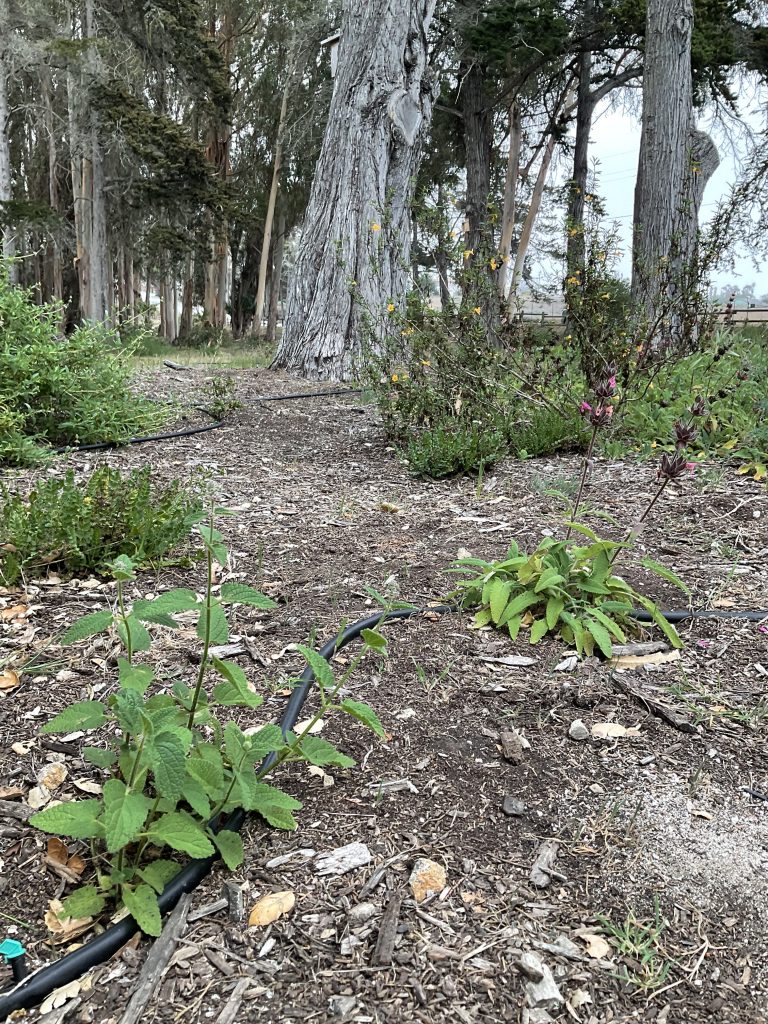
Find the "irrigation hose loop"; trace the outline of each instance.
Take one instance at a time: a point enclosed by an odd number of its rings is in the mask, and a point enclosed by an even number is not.
[[[43,1000],[51,991],[76,979],[82,974],[113,956],[139,929],[132,917],[126,917],[80,948],[31,974],[6,994],[0,997],[0,1021],[15,1010],[30,1008]],[[367,629],[372,629],[386,622],[428,613],[443,614],[459,610],[453,605],[441,604],[397,609],[376,613],[350,624],[324,645],[318,653],[327,661]],[[195,889],[211,870],[218,857],[217,853],[207,858],[190,861],[166,887],[157,900],[162,914],[169,912],[182,895]],[[768,619],[768,610],[694,610],[682,609],[662,612],[667,621],[678,622],[690,619],[738,619],[757,621]],[[308,665],[290,696],[278,723],[286,735],[295,725],[314,684],[314,674]],[[232,813],[220,827],[239,832],[246,819],[246,813],[241,809]],[[651,621],[650,614],[641,610],[632,614],[639,621]],[[272,754],[262,763],[262,768],[269,768],[276,755]]]

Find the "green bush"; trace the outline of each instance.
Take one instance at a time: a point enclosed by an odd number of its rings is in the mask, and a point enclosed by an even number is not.
[[[156,427],[168,415],[129,389],[130,371],[126,357],[115,348],[116,336],[98,324],[81,327],[66,339],[58,333],[63,314],[59,304],[35,305],[29,292],[11,286],[0,266],[0,464],[29,465],[45,457],[47,446],[66,446],[80,443],[119,442]]]
[[[476,473],[493,465],[506,454],[507,446],[503,432],[493,428],[485,430],[476,424],[457,422],[425,430],[410,440],[404,452],[412,469],[417,473],[437,479],[462,473]]]
[[[528,415],[509,429],[509,438],[514,455],[518,458],[526,458],[550,455],[559,452],[573,452],[583,450],[586,445],[586,432],[582,418],[575,411],[569,416],[564,415],[553,408],[528,406],[524,411]]]
[[[78,484],[71,469],[63,478],[49,479],[42,483],[26,498],[10,494],[4,486],[0,490],[0,578],[6,586],[14,584],[21,575],[51,569],[69,575],[87,572],[101,572],[117,555],[126,555],[139,564],[153,561],[171,551],[186,539],[193,524],[200,520],[203,510],[199,494],[185,490],[177,481],[163,488],[153,488],[149,469],[136,470],[124,477],[118,470],[103,466],[96,470],[85,484]]]

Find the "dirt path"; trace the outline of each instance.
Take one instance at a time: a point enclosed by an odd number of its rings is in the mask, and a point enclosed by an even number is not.
[[[768,659],[768,637],[755,623],[704,621],[686,625],[681,659],[616,677],[641,694],[625,693],[605,664],[590,660],[571,671],[555,671],[567,652],[553,640],[536,646],[471,629],[468,617],[428,616],[388,626],[389,655],[385,662],[367,661],[349,682],[354,695],[374,705],[387,731],[386,743],[333,720],[324,732],[360,763],[324,777],[297,770],[281,782],[304,802],[298,833],[276,833],[252,821],[246,828],[246,862],[237,875],[247,910],[264,893],[291,890],[297,897],[294,912],[267,929],[250,929],[221,910],[192,921],[145,1012],[146,1020],[191,1024],[213,1021],[500,1022],[765,1022],[768,1018],[768,800]],[[252,680],[269,688],[263,719],[280,710],[282,682],[302,667],[289,643],[327,637],[377,606],[366,587],[416,603],[439,599],[451,585],[444,571],[462,548],[480,556],[499,557],[512,537],[529,546],[559,522],[547,489],[567,485],[578,469],[574,459],[505,463],[479,487],[471,480],[428,482],[412,479],[382,438],[373,409],[353,397],[258,405],[253,396],[297,389],[296,382],[261,370],[235,374],[244,409],[226,429],[175,442],[67,459],[81,472],[105,460],[122,468],[150,464],[163,478],[184,477],[202,468],[234,517],[221,522],[232,552],[231,573],[280,599],[276,614],[239,610],[232,627],[249,652],[237,659]],[[716,469],[667,490],[660,515],[642,536],[647,551],[689,580],[698,606],[768,608],[768,504],[765,487]],[[44,750],[33,738],[50,712],[106,682],[113,649],[97,642],[76,651],[48,649],[67,663],[0,698],[0,786],[28,790],[46,759],[64,759],[72,782],[94,774],[77,756]],[[32,966],[53,958],[41,916],[65,885],[43,862],[44,842],[16,818],[0,817],[0,912],[30,925],[2,924],[27,945]],[[8,651],[41,644],[80,614],[102,606],[112,591],[96,581],[69,585],[33,580],[27,589],[34,613],[4,627]],[[100,969],[67,1020],[119,1021],[148,946],[145,941]],[[630,523],[648,497],[652,468],[598,463],[588,495],[595,505]],[[314,856],[352,842],[366,843],[373,862],[339,877],[320,876]],[[416,858],[428,858],[446,867],[447,888],[424,904],[415,904],[407,881]],[[166,671],[189,672],[194,639],[158,630],[156,651]],[[145,386],[157,395],[192,395],[206,374],[147,373]],[[140,591],[201,583],[200,567],[141,575]],[[666,606],[681,604],[677,592],[634,566],[626,575]],[[534,886],[530,871],[543,843],[556,843],[557,855],[548,886]],[[218,869],[192,896],[190,915],[219,898],[227,873]],[[592,739],[599,722],[637,728],[636,736]],[[483,659],[533,656],[533,665],[519,669]],[[677,714],[685,732],[651,712],[657,704]],[[549,1001],[535,977],[542,967],[552,984]],[[589,737],[579,742],[568,734],[577,719]]]

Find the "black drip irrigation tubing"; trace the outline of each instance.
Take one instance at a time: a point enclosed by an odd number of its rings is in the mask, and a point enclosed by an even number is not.
[[[109,450],[129,445],[187,437],[221,428],[225,425],[224,419],[219,419],[209,410],[202,406],[193,406],[197,410],[214,419],[213,423],[166,432],[131,438],[121,441],[113,441],[56,447],[52,450],[58,454],[74,451],[96,451]],[[362,388],[346,388],[334,390],[303,392],[280,395],[257,396],[254,402],[268,402],[362,393]]]
[[[15,1011],[34,1007],[55,989],[73,981],[89,970],[113,956],[139,929],[133,917],[126,917],[80,948],[30,975],[0,999],[0,1020]],[[419,614],[456,612],[457,606],[444,604],[431,606],[402,608],[376,613],[349,625],[324,645],[318,653],[327,661],[367,629],[375,628],[387,621],[409,618]],[[211,870],[219,855],[213,855],[207,858],[190,861],[166,887],[158,899],[161,914],[169,913],[182,895],[195,889]],[[315,677],[311,668],[307,666],[290,696],[278,723],[285,734],[293,728],[313,687]],[[768,611],[736,610],[695,611],[682,609],[663,612],[664,618],[673,623],[695,618],[762,620],[768,618]],[[220,827],[232,831],[240,831],[246,819],[246,813],[240,809],[233,812]],[[632,613],[638,621],[651,621],[650,615],[643,610]],[[262,763],[262,768],[268,768],[276,757],[273,753]]]

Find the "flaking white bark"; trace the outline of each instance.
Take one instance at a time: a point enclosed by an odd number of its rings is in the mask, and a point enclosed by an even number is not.
[[[290,285],[285,330],[274,364],[316,379],[343,379],[351,376],[364,344],[366,314],[376,317],[389,301],[401,302],[408,288],[410,259],[410,203],[423,135],[430,122],[434,96],[427,69],[427,34],[436,0],[345,0],[337,75],[325,136],[315,176]]]

